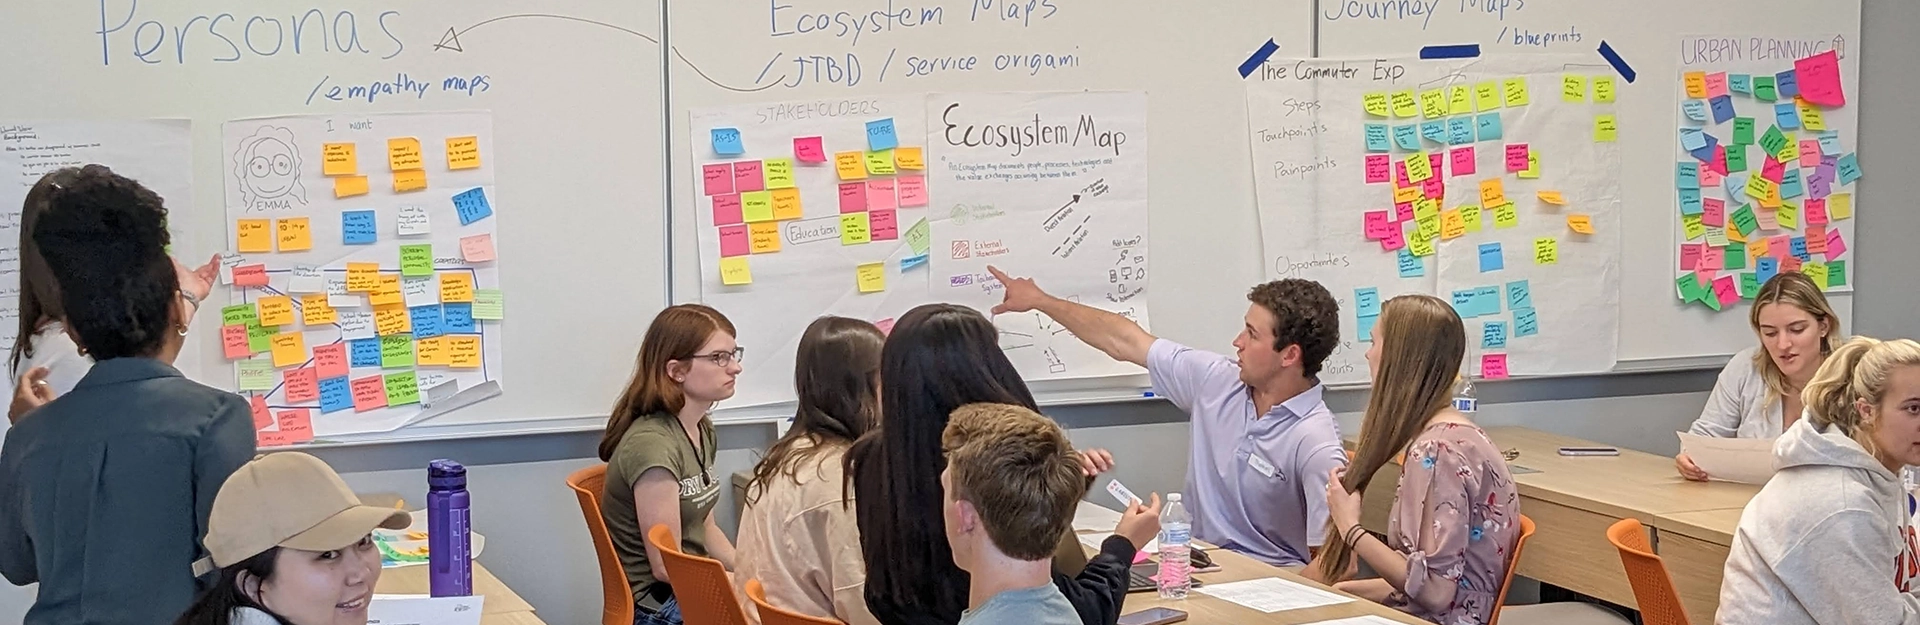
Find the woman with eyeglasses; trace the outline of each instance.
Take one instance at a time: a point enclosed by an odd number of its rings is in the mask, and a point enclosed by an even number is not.
[[[679,625],[682,621],[667,572],[658,551],[646,541],[646,530],[659,524],[671,528],[683,552],[715,559],[732,569],[734,548],[711,515],[722,487],[713,470],[716,438],[708,415],[714,404],[733,396],[743,350],[736,344],[734,324],[716,310],[696,303],[669,307],[657,315],[644,336],[633,377],[615,406],[599,448],[599,457],[608,463],[601,512],[634,594],[636,625]]]

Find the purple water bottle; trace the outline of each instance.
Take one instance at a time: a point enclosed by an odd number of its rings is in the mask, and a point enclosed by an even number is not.
[[[466,470],[456,461],[437,459],[429,464],[429,487],[427,499],[430,581],[430,592],[433,597],[468,596],[472,594],[470,531],[470,500],[466,485]]]

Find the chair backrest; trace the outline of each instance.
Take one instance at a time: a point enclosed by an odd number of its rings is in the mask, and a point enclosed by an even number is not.
[[[1505,577],[1497,595],[1497,600],[1488,625],[1498,625],[1501,612],[1504,607],[1525,545],[1528,539],[1535,533],[1536,525],[1530,518],[1523,514],[1519,516],[1520,526],[1520,533],[1509,556]]]
[[[841,621],[801,614],[773,606],[766,600],[763,586],[759,579],[749,579],[746,584],[745,589],[748,597],[756,607],[762,625],[844,625]]]
[[[723,565],[716,560],[683,553],[670,528],[663,524],[654,526],[647,531],[647,541],[660,553],[685,625],[747,625],[742,607],[733,591],[731,581]]]
[[[599,500],[604,487],[607,466],[602,463],[575,471],[565,480],[578,499],[598,559],[603,593],[603,614],[602,625],[631,625],[634,621],[634,598],[623,567],[612,543],[609,531],[601,514]]]
[[[1607,531],[1608,539],[1618,551],[1640,612],[1644,625],[1690,625],[1690,621],[1679,598],[1677,590],[1661,557],[1653,553],[1645,528],[1638,520],[1629,518],[1614,523]]]

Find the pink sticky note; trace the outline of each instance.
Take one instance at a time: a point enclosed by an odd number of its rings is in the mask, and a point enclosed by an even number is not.
[[[1826,246],[1827,228],[1822,225],[1807,225],[1805,237],[1807,251],[1811,254],[1825,254],[1826,250]]]
[[[332,378],[344,376],[349,374],[349,362],[346,350],[347,344],[343,342],[339,342],[314,347],[312,351],[314,359],[316,374],[318,378]]]
[[[1433,199],[1437,201],[1443,201],[1445,193],[1445,185],[1441,177],[1436,176],[1426,180],[1422,183],[1423,193],[1425,197]]]
[[[1711,158],[1708,160],[1706,170],[1713,173],[1717,176],[1723,176],[1729,173],[1726,158],[1726,146],[1723,144],[1714,146]]]
[[[1779,261],[1779,270],[1782,272],[1794,272],[1800,270],[1803,263],[1797,256],[1787,255]]]
[[[1384,211],[1369,211],[1363,214],[1365,236],[1369,240],[1381,240],[1387,237],[1390,231],[1395,229],[1388,212]]]
[[[704,194],[710,196],[733,192],[734,182],[730,165],[725,163],[703,165],[702,174],[704,186]]]
[[[235,267],[232,271],[235,285],[243,287],[265,287],[268,283],[265,264],[249,264]]]
[[[1728,95],[1728,78],[1726,72],[1714,72],[1706,75],[1707,98],[1711,98]]]
[[[1507,354],[1499,353],[1495,354],[1483,354],[1481,361],[1481,376],[1486,379],[1505,379],[1509,377]]]
[[[1724,174],[1710,168],[1699,172],[1699,182],[1703,189],[1707,189],[1718,188],[1722,185]]]
[[[813,163],[824,162],[828,159],[823,147],[822,138],[818,136],[811,137],[798,137],[793,140],[793,150],[795,158],[801,163]]]
[[[276,414],[280,434],[285,437],[288,444],[295,444],[313,441],[313,429],[310,409],[300,408],[281,411]]]
[[[249,357],[252,353],[249,340],[247,326],[243,324],[232,324],[222,326],[221,331],[224,357],[228,359],[240,359]]]
[[[723,195],[712,196],[712,205],[713,217],[715,225],[727,225],[744,223],[741,196],[735,192]]]
[[[867,181],[867,201],[869,211],[879,209],[894,209],[898,207],[897,198],[895,190],[895,181],[891,179],[881,179]]]
[[[1695,272],[1699,283],[1710,288],[1714,280],[1718,275],[1718,270],[1708,269],[1701,269]]]
[[[293,403],[303,403],[318,400],[318,382],[317,369],[312,366],[286,370],[283,374],[284,385],[283,390],[286,401]]]
[[[496,252],[491,233],[485,233],[461,238],[459,242],[463,260],[470,262],[484,262],[496,260]]]
[[[1777,183],[1782,182],[1784,171],[1784,164],[1770,156],[1766,160],[1761,173],[1762,177],[1770,181]]]
[[[1680,268],[1684,271],[1695,271],[1699,266],[1699,262],[1704,248],[1704,244],[1682,244],[1680,248]]]
[[[1830,222],[1826,207],[1826,199],[1808,199],[1803,202],[1802,211],[1803,220],[1810,225],[1824,225]]]
[[[898,198],[898,206],[903,207],[914,207],[925,206],[929,203],[925,179],[921,174],[912,176],[903,176],[897,179],[896,187]]]
[[[1826,235],[1826,246],[1825,257],[1830,261],[1834,260],[1843,255],[1848,249],[1840,230],[1836,228],[1828,231]]]
[[[354,402],[355,412],[365,412],[386,407],[387,401],[383,375],[375,374],[350,381],[350,389]]]
[[[1776,209],[1766,208],[1762,207],[1755,212],[1759,227],[1763,230],[1778,230],[1779,228],[1776,217]]]
[[[1428,158],[1431,172],[1431,178],[1441,178],[1445,177],[1445,166],[1446,155],[1442,151],[1437,151],[1428,154]]]
[[[1708,245],[1701,249],[1695,270],[1710,270],[1717,271],[1724,268],[1724,249]]]
[[[896,210],[892,209],[874,209],[869,211],[869,223],[870,237],[872,241],[898,240],[898,228]]]
[[[1365,157],[1364,164],[1366,183],[1371,184],[1389,182],[1392,160],[1389,154],[1370,154]]]
[[[863,212],[868,209],[867,186],[864,182],[853,182],[839,183],[839,210],[841,214]]]
[[[1800,158],[1799,159],[1799,166],[1803,168],[1818,168],[1822,157],[1819,147],[1818,139],[1812,140],[1801,140],[1799,143]]]
[[[1409,174],[1407,172],[1404,161],[1395,160],[1394,165],[1395,176],[1394,178],[1396,187],[1404,188],[1412,185]]]
[[[1472,145],[1452,148],[1449,152],[1452,168],[1453,176],[1475,175],[1477,169],[1475,149]]]
[[[1731,306],[1739,301],[1741,297],[1737,288],[1734,276],[1729,275],[1717,278],[1713,283],[1713,290],[1723,308]]]
[[[1787,235],[1778,235],[1769,238],[1769,252],[1778,259],[1783,260],[1793,257],[1790,254],[1790,237]]]
[[[1414,212],[1411,202],[1402,202],[1395,205],[1395,222],[1402,222],[1412,221],[1414,218]]]
[[[732,164],[733,172],[734,191],[741,192],[761,191],[765,189],[765,183],[761,160],[736,162]]]
[[[723,226],[719,228],[720,253],[722,257],[744,256],[750,254],[750,244],[746,225],[742,224]]]
[[[1383,251],[1396,251],[1406,247],[1405,238],[1401,227],[1390,227],[1385,236],[1379,239]]]
[[[1795,61],[1795,70],[1800,96],[1812,103],[1829,107],[1844,106],[1846,100],[1838,67],[1837,50],[1828,51]]]
[[[273,423],[273,419],[269,412],[264,396],[254,395],[249,395],[248,398],[253,421],[256,431]]]
[[[291,444],[286,435],[276,430],[256,430],[257,441],[256,444],[257,448],[262,449],[287,446]]]
[[[1703,225],[1719,227],[1725,227],[1725,206],[1724,201],[1718,198],[1706,198],[1702,200],[1703,212],[1701,218]]]
[[[895,318],[891,317],[874,322],[875,327],[883,333],[883,336],[888,335],[896,323]]]
[[[1521,143],[1519,144],[1507,144],[1505,148],[1506,170],[1509,173],[1519,172],[1527,169],[1529,150],[1527,144]]]

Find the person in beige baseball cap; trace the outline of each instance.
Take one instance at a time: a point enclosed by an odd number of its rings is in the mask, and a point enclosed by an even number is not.
[[[205,543],[212,566],[220,568],[217,581],[174,625],[366,625],[368,607],[381,571],[381,557],[370,535],[375,528],[404,529],[411,523],[405,511],[364,505],[328,465],[312,456],[294,451],[260,456],[240,468],[223,485],[214,500]]]

